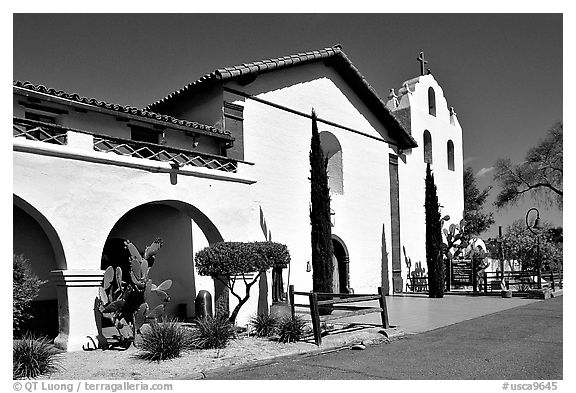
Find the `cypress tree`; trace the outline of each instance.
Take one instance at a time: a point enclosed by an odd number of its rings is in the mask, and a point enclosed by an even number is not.
[[[312,110],[312,129],[311,148],[309,157],[311,170],[311,205],[310,210],[311,232],[313,292],[321,292],[332,293],[333,289],[332,284],[333,267],[332,262],[333,248],[331,230],[330,205],[330,198],[328,185],[327,164],[327,160],[324,155],[321,145],[317,125],[316,111]]]
[[[429,297],[434,298],[440,298],[444,297],[444,265],[442,259],[442,243],[441,220],[436,186],[434,182],[434,177],[431,171],[429,162],[426,169],[425,188],[425,208],[426,230],[426,257],[428,269],[428,281]]]

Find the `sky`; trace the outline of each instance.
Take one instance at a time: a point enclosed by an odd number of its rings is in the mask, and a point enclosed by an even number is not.
[[[449,105],[454,107],[463,130],[464,164],[473,168],[480,188],[494,186],[484,210],[494,212],[496,223],[484,236],[497,236],[499,224],[504,228],[517,219],[523,219],[529,207],[538,206],[543,220],[562,226],[562,212],[531,200],[504,210],[496,210],[492,204],[499,189],[493,181],[493,166],[498,158],[509,158],[514,162],[521,162],[530,148],[538,143],[554,123],[563,120],[563,14],[388,14],[382,13],[352,14],[248,14],[13,14],[13,79],[35,83],[117,104],[144,107],[206,74],[218,68],[324,48],[340,44],[347,55],[381,97],[387,97],[390,88],[399,89],[403,82],[419,74],[418,53],[423,51],[433,74],[443,89]]]

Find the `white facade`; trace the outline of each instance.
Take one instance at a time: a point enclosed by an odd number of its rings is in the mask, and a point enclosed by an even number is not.
[[[22,135],[14,138],[14,206],[22,223],[14,222],[14,252],[24,253],[41,246],[54,252],[45,262],[32,261],[38,274],[51,280],[47,298],[57,293],[60,321],[58,343],[69,350],[80,349],[87,336],[97,334],[93,305],[102,274],[102,254],[107,238],[129,239],[142,248],[159,236],[165,241],[152,272],[154,282],[172,278],[170,315],[194,316],[194,298],[200,289],[214,293],[214,281],[196,274],[192,256],[206,245],[219,241],[257,241],[270,240],[286,244],[291,254],[290,269],[284,269],[284,285],[293,284],[298,292],[312,290],[312,273],[306,269],[311,258],[309,206],[310,202],[309,163],[312,108],[316,111],[323,144],[332,150],[330,162],[334,241],[339,244],[340,289],[372,294],[382,285],[390,294],[404,290],[404,284],[395,284],[393,274],[406,280],[407,273],[403,255],[393,263],[392,251],[404,248],[413,261],[425,262],[423,129],[432,134],[433,168],[443,213],[458,221],[463,211],[461,129],[455,116],[449,114],[443,92],[432,76],[423,76],[407,82],[411,93],[401,90],[398,105],[386,104],[392,113],[409,108],[411,126],[403,132],[375,94],[348,64],[332,66],[323,59],[348,60],[338,47],[299,56],[303,64],[284,66],[285,58],[266,61],[276,69],[248,74],[249,78],[225,77],[197,91],[179,93],[159,105],[151,104],[152,110],[185,121],[162,120],[142,111],[124,111],[20,84],[14,86],[14,123],[34,112],[53,116],[67,134],[67,145],[52,144]],[[189,164],[179,166],[145,157],[128,156],[95,150],[96,141],[107,136],[130,139],[130,127],[139,126],[162,134],[158,146],[212,154],[217,162],[234,162],[237,168],[231,172]],[[256,311],[271,304],[271,275],[269,271],[265,281],[253,288],[250,301],[244,306],[236,321],[243,326]],[[399,231],[395,236],[391,197],[394,193],[390,160],[398,156]],[[427,89],[432,86],[436,93],[436,117],[428,115]],[[454,171],[446,167],[446,141],[454,142]],[[45,232],[41,245],[34,244],[31,233]],[[221,129],[230,130],[234,141],[227,135]],[[414,147],[408,132],[419,145]],[[39,253],[30,252],[31,260]]]

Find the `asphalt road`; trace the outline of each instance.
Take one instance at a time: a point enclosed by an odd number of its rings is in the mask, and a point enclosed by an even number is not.
[[[303,358],[288,358],[270,364],[236,370],[225,370],[207,375],[207,379],[226,380],[258,380],[273,379],[282,380],[389,379],[412,380],[418,379],[433,380],[467,380],[471,379],[494,380],[560,380],[564,377],[562,371],[563,341],[562,319],[563,296],[492,314],[423,333],[407,336],[391,343],[371,346],[362,351],[347,350]]]

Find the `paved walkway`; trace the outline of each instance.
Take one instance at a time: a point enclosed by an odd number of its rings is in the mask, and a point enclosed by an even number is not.
[[[232,371],[225,370],[209,375],[208,379],[397,379],[405,380],[416,379],[433,380],[450,379],[467,380],[472,379],[495,380],[559,380],[563,378],[563,333],[562,329],[563,311],[563,297],[548,300],[526,301],[504,299],[478,298],[445,299],[447,307],[441,307],[430,300],[430,307],[421,305],[417,297],[389,302],[403,309],[405,305],[416,305],[424,310],[423,318],[427,323],[415,323],[413,318],[403,320],[409,322],[410,329],[429,329],[439,324],[432,315],[435,310],[449,316],[449,310],[462,312],[462,316],[471,317],[492,305],[504,310],[423,333],[409,336],[386,345],[373,345],[362,351],[344,351],[303,358],[302,357],[278,359],[272,363],[250,366]],[[508,307],[521,302],[524,306],[513,308]],[[494,387],[500,391],[501,384]],[[452,320],[459,318],[452,315]]]
[[[512,298],[504,298],[493,296],[479,296],[447,295],[441,299],[432,299],[425,295],[415,295],[408,294],[387,297],[388,312],[391,325],[396,326],[408,333],[420,333],[489,314],[536,302],[536,299]],[[364,319],[364,323],[380,323],[379,314],[367,314]],[[340,321],[347,321],[347,318]]]
[[[401,329],[407,334],[420,333],[489,314],[533,303],[540,300],[512,297],[514,298],[502,298],[497,296],[447,295],[441,299],[432,299],[424,294],[400,294],[402,295],[387,296],[386,299],[390,324]],[[356,322],[381,325],[381,318],[379,312],[360,316],[338,319],[333,322],[338,323],[349,323]],[[363,302],[361,305],[378,307],[378,302]],[[343,313],[336,310],[334,314]]]

